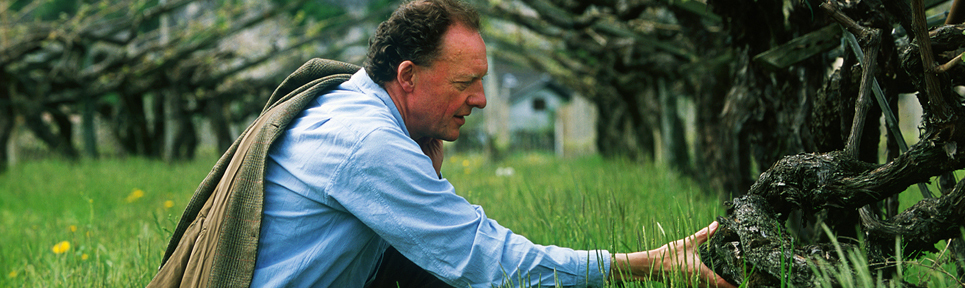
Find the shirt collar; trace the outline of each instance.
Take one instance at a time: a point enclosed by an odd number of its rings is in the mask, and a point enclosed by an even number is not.
[[[395,120],[406,136],[411,137],[404,123],[402,116],[394,102],[390,96],[384,88],[373,81],[363,67],[350,78],[349,83],[353,83],[361,93],[368,95],[373,95],[379,98],[387,107],[395,119]]]

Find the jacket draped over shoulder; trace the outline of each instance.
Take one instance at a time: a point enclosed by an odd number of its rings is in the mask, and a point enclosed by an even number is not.
[[[272,94],[260,115],[220,158],[199,186],[183,213],[168,245],[160,269],[147,287],[246,287],[250,285],[255,265],[261,224],[263,203],[265,160],[272,143],[283,133],[290,122],[320,93],[334,88],[351,77],[361,67],[332,60],[312,59],[288,76]]]

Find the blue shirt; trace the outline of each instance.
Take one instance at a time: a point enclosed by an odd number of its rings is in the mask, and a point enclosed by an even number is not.
[[[291,124],[270,150],[266,163],[263,219],[252,287],[363,287],[375,273],[383,252],[391,245],[414,263],[451,285],[458,287],[487,287],[504,284],[518,285],[521,278],[526,285],[602,286],[610,267],[610,254],[606,251],[578,251],[563,247],[537,245],[488,218],[480,206],[472,205],[456,194],[454,188],[447,180],[439,178],[429,159],[410,137],[399,112],[386,91],[371,80],[363,69],[337,88],[316,98]]]

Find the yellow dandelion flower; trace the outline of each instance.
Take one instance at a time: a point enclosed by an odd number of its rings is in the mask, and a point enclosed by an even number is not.
[[[467,159],[466,159],[462,161],[462,166],[467,167],[470,165],[470,161]]]
[[[14,270],[10,272],[9,272],[7,276],[9,277],[7,278],[14,278],[18,276],[18,271]]]
[[[174,206],[174,202],[172,200],[168,200],[164,202],[163,205],[165,209],[172,208]]]
[[[126,197],[126,201],[129,203],[133,202],[140,198],[144,196],[144,191],[140,189],[135,189]]]
[[[77,229],[76,225],[71,225],[70,224],[69,229],[72,232],[76,232],[77,230]]]
[[[70,249],[70,243],[67,241],[61,241],[53,246],[52,249],[53,253],[57,254],[61,254],[64,253]]]
[[[89,256],[89,255],[85,253],[81,255],[81,260],[88,260]]]

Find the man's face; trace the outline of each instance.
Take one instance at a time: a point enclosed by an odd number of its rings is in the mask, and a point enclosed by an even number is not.
[[[488,70],[485,45],[479,33],[468,28],[461,24],[457,24],[450,27],[443,37],[442,49],[438,58],[429,66],[415,66],[413,77],[414,88],[407,100],[409,113],[406,125],[411,135],[416,141],[425,137],[453,141],[458,138],[460,127],[465,124],[465,116],[469,115],[473,107],[484,108],[486,104],[482,80]]]

